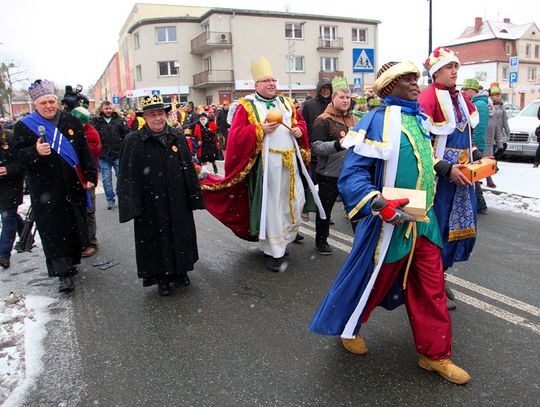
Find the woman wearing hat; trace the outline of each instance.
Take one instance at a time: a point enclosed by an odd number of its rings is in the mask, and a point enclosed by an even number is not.
[[[219,146],[216,131],[217,133],[218,128],[214,120],[209,120],[207,112],[202,112],[199,116],[198,123],[195,124],[194,129],[194,136],[199,140],[199,146],[197,153],[201,165],[205,165],[209,162],[212,164],[215,175],[219,172],[216,163],[217,155],[219,150]]]

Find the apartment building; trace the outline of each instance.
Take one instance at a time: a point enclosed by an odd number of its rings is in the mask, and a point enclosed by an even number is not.
[[[250,61],[265,56],[272,62],[279,91],[301,99],[314,94],[319,78],[343,75],[352,84],[362,78],[365,86],[374,82],[374,69],[377,65],[377,32],[379,21],[347,17],[336,17],[280,12],[149,4],[136,3],[120,32],[118,58],[113,58],[96,84],[96,101],[117,97],[123,104],[136,105],[138,98],[154,93],[162,94],[167,102],[191,100],[197,103],[220,103],[233,100],[253,91],[254,85],[250,71]],[[121,89],[109,89],[110,78],[115,76],[108,73],[118,69]]]
[[[531,101],[540,97],[540,31],[534,22],[518,25],[511,23],[510,19],[506,18],[502,21],[485,21],[480,17],[476,17],[473,26],[467,27],[459,37],[445,45],[458,52],[461,63],[461,67],[459,72],[458,83],[462,83],[465,78],[476,78],[486,88],[493,82],[498,82],[501,86],[504,99],[519,105],[523,107]],[[510,88],[510,73],[509,58],[516,55],[519,59],[518,82]]]

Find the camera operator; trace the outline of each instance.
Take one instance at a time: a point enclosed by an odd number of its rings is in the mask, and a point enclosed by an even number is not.
[[[82,85],[77,85],[75,90],[73,90],[72,86],[68,85],[65,88],[65,93],[64,98],[60,101],[64,107],[64,111],[69,112],[74,109],[78,107],[86,105],[87,107],[89,104],[89,99],[85,95],[81,93],[83,89]]]
[[[0,122],[0,215],[2,222],[2,231],[0,237],[0,266],[7,269],[10,265],[10,257],[17,232],[20,237],[23,227],[23,221],[21,217],[17,212],[18,207],[23,201],[23,187],[24,171],[17,165],[13,162],[11,146],[13,142],[13,136],[11,132],[3,129]]]

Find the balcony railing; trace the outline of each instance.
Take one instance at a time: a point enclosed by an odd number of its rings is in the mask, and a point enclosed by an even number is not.
[[[207,70],[193,75],[193,88],[203,88],[216,85],[229,84],[234,84],[234,75],[232,70]]]
[[[232,37],[230,32],[204,32],[195,38],[191,40],[191,54],[200,54],[205,52],[210,49],[215,48],[232,48]]]
[[[319,45],[317,49],[318,50],[342,50],[344,49],[343,44],[343,39],[344,38],[340,37],[333,39],[326,39],[323,37],[319,37]]]

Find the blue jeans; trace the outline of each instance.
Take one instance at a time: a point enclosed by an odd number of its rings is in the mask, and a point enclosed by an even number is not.
[[[115,193],[113,189],[112,180],[112,168],[114,168],[116,178],[118,178],[119,159],[109,159],[99,158],[99,163],[104,190],[107,202],[114,204],[115,202]]]
[[[17,232],[20,235],[22,231],[24,223],[21,217],[17,212],[17,207],[6,209],[0,209],[0,214],[2,222],[2,229],[0,237],[0,258],[5,258],[9,259],[15,240]]]

